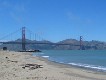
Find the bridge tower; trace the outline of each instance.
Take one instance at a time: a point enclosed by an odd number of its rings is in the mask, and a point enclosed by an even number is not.
[[[25,34],[25,27],[22,27],[22,50],[26,51],[24,50],[26,50],[25,45],[26,41]]]
[[[83,46],[82,41],[82,36],[80,36],[80,49],[81,51]]]

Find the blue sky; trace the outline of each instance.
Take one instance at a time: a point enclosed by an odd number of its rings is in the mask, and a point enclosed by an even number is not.
[[[0,37],[1,37],[17,30],[24,26],[31,30],[31,31],[40,35],[45,39],[48,40],[56,42],[59,41],[69,38],[79,39],[79,36],[83,36],[84,40],[88,41],[93,40],[106,41],[106,0],[0,0]],[[17,35],[18,37],[18,34]]]

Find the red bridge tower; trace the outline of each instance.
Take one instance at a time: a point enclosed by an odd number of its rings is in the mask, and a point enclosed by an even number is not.
[[[25,45],[26,41],[25,34],[25,27],[22,27],[22,50],[26,51],[24,50],[26,50]]]

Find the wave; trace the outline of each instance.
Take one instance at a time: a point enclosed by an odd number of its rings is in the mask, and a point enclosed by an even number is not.
[[[58,63],[67,64],[78,67],[83,68],[95,70],[100,71],[106,72],[106,67],[102,66],[92,65],[88,64],[76,63],[67,63],[58,61],[51,59],[48,60],[56,62]]]
[[[67,63],[74,66],[82,67],[86,68],[93,69],[100,71],[105,71],[106,73],[106,67],[93,65],[86,64],[78,63]]]
[[[39,54],[45,54],[41,52],[40,52]]]
[[[47,60],[53,61],[58,63],[67,64],[78,67],[89,69],[100,71],[106,72],[106,67],[102,66],[93,65],[80,63],[65,63],[64,61],[62,62],[63,61],[58,61],[54,59],[50,58],[50,57],[51,56],[43,56],[41,57],[48,58],[50,59]]]
[[[41,57],[48,58],[49,58],[49,56],[43,56]]]
[[[90,64],[85,61],[84,61],[86,64],[81,63],[80,61],[77,61],[76,63],[73,62],[72,64],[70,58],[73,60],[74,59],[76,60],[77,57],[71,58],[71,57],[67,57],[68,55],[67,56],[64,56],[64,54],[61,54],[61,55],[60,54],[58,55],[57,53],[56,54],[55,53],[51,55],[51,54],[49,54],[44,52],[44,53],[42,52],[41,53],[35,53],[35,54],[33,54],[33,56],[39,56],[39,57],[42,57],[54,62],[53,61],[58,63],[66,64],[67,65],[68,64],[68,65],[76,66],[76,67],[85,68],[86,69],[96,70],[96,71],[103,71],[103,72],[106,72],[106,64],[102,64],[105,65],[105,66],[103,66],[98,64],[97,65],[93,65],[93,63]],[[71,56],[72,55],[72,57],[73,57],[73,54],[70,54],[69,56]],[[79,62],[78,64],[77,62]],[[99,57],[97,56],[97,57]],[[82,55],[82,54],[81,54]],[[67,57],[67,58],[66,58]],[[79,58],[80,59],[80,58]],[[104,58],[103,58],[104,59]],[[89,59],[90,60],[90,59]],[[99,62],[98,62],[99,63]],[[91,65],[92,64],[92,65]]]

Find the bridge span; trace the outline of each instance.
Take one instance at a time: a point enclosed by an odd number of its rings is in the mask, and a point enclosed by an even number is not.
[[[66,43],[49,43],[39,42],[41,43],[37,42],[26,42],[23,44],[43,44],[56,45],[66,45],[75,46],[79,46],[81,45],[77,45]],[[0,42],[2,44],[22,44],[22,42]]]
[[[42,44],[55,45],[66,45],[75,46],[79,46],[81,51],[83,46],[84,46],[82,40],[82,36],[80,36],[80,38],[79,45],[74,44],[70,43],[54,43],[40,42],[27,42],[26,39],[26,28],[24,27],[23,26],[21,30],[23,31],[21,31],[22,35],[21,34],[22,38],[21,42],[13,41],[9,41],[5,42],[1,41],[0,44],[21,44],[22,46],[22,50],[26,50],[26,44]]]

